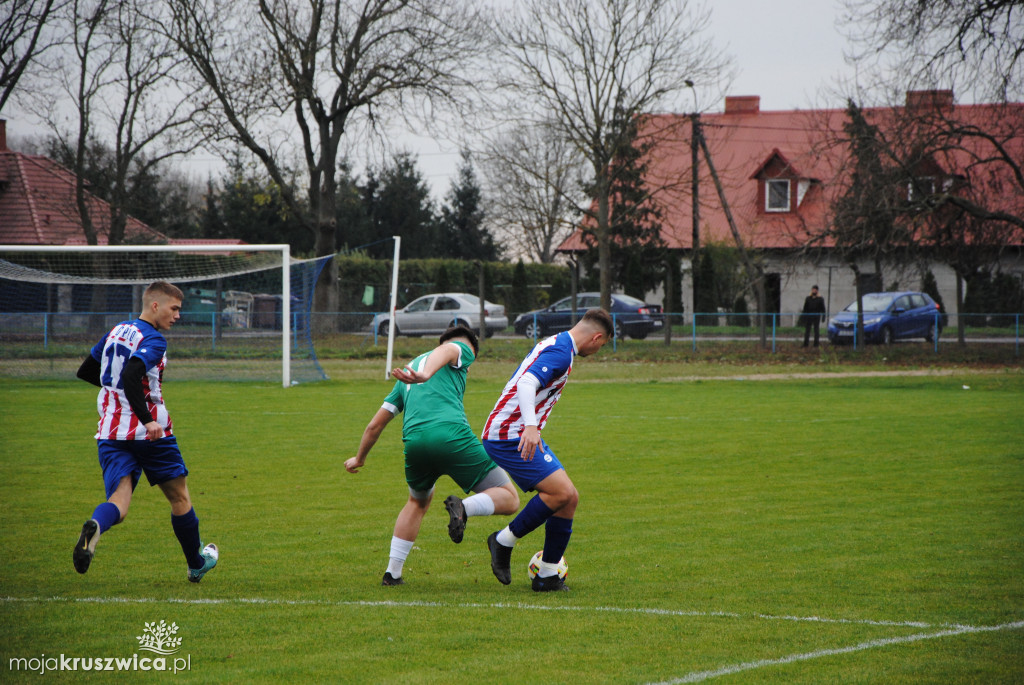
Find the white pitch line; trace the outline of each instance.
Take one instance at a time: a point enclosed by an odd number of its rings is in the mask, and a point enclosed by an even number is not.
[[[718,669],[691,673],[681,678],[660,682],[655,685],[675,685],[700,682],[718,677],[771,666],[782,665],[830,656],[846,654],[886,646],[959,635],[969,633],[1000,631],[1024,628],[1024,620],[993,626],[963,626],[934,633],[921,633],[913,635],[873,640],[847,647],[820,650],[773,659],[767,659],[726,666]]]
[[[560,611],[641,614],[645,615],[708,618],[747,618],[775,621],[878,626],[883,627],[942,628],[967,631],[991,629],[951,623],[941,623],[935,624],[917,621],[900,621],[789,616],[765,614],[744,614],[733,612],[661,609],[657,608],[626,607],[549,606],[520,603],[454,603],[425,601],[363,600],[341,601],[317,600],[289,600],[269,598],[164,598],[98,597],[25,597],[0,597],[1,603],[58,603],[143,604],[230,605],[330,606],[405,607],[413,608],[427,607],[473,609],[513,609],[543,611]]]

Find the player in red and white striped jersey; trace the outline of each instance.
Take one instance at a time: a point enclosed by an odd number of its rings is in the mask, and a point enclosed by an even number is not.
[[[498,465],[502,467],[524,492],[534,490],[538,492],[505,529],[494,533],[488,538],[492,570],[502,584],[511,583],[510,561],[512,549],[517,541],[544,523],[546,529],[541,568],[531,585],[535,591],[553,591],[567,589],[557,574],[557,567],[569,542],[578,493],[557,457],[541,437],[541,432],[568,379],[575,355],[586,356],[595,353],[613,336],[613,323],[609,314],[601,309],[590,309],[573,328],[539,342],[519,366],[506,385],[486,422],[482,437],[485,450]]]
[[[137,319],[119,323],[94,346],[78,371],[78,377],[101,388],[96,402],[100,418],[95,435],[107,498],[84,524],[73,554],[74,566],[79,573],[86,573],[91,563],[100,535],[126,518],[134,490],[143,471],[151,485],[159,485],[171,505],[172,527],[188,563],[188,580],[197,582],[216,565],[219,555],[216,545],[203,546],[199,534],[199,523],[192,505],[186,482],[188,472],[172,431],[172,423],[163,400],[161,384],[166,361],[167,342],[160,331],[169,329],[180,317],[183,293],[176,287],[161,280],[150,285],[143,294],[143,311]]]

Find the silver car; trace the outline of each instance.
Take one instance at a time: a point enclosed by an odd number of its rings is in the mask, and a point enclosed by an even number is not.
[[[466,293],[439,293],[425,295],[416,299],[403,308],[395,311],[396,327],[395,334],[414,336],[427,335],[438,335],[451,326],[462,324],[474,330],[480,330],[480,301],[477,296]],[[485,333],[488,338],[509,325],[504,306],[485,301]],[[371,324],[371,329],[381,335],[387,335],[391,317],[386,312],[375,316]]]

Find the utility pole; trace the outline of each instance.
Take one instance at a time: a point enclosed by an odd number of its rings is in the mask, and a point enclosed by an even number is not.
[[[690,115],[691,121],[691,189],[692,223],[691,272],[692,294],[692,313],[694,317],[698,313],[699,269],[700,229],[699,224],[700,219],[699,202],[699,158],[698,154],[702,135],[699,112],[695,111]]]
[[[735,223],[731,210],[705,140],[701,137],[699,141],[702,150],[730,228],[757,299],[758,317],[760,324],[760,341],[763,348],[767,346],[766,336],[765,309],[766,300],[763,275],[759,266],[755,265],[745,248],[742,238]]]

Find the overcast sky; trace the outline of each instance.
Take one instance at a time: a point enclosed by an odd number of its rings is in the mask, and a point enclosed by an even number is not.
[[[712,15],[711,32],[715,43],[733,57],[738,73],[729,95],[760,95],[762,110],[801,109],[823,106],[842,106],[824,99],[823,89],[835,84],[839,76],[851,74],[842,57],[846,43],[834,24],[839,13],[836,0],[707,0]],[[447,193],[460,160],[457,143],[405,135],[403,147],[418,156],[419,169],[433,189],[435,198],[439,200]],[[45,136],[47,130],[11,107],[8,117],[8,136]],[[211,172],[216,176],[222,166],[212,157],[202,154],[185,166],[186,172],[204,180]],[[705,111],[722,111],[722,103],[702,103],[699,107]]]
[[[835,26],[840,12],[836,0],[714,0],[708,2],[712,19],[710,31],[717,45],[733,57],[738,73],[729,95],[759,95],[761,110],[801,109],[842,106],[842,102],[828,102],[822,91],[836,84],[840,77],[853,72],[842,59],[846,41]],[[441,198],[447,191],[460,160],[457,146],[451,143],[410,137],[410,150],[419,153],[420,169],[434,189],[434,197]],[[700,105],[704,111],[723,111],[723,102]]]

